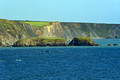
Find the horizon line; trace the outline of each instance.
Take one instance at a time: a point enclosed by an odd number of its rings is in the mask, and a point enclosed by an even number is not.
[[[24,21],[37,22],[55,22],[68,23],[84,23],[88,24],[86,23],[95,24],[115,24],[118,25],[116,24],[120,25],[120,23],[109,23],[97,22],[80,22],[68,21],[69,22],[65,21],[44,21],[32,20],[11,20],[14,21]]]

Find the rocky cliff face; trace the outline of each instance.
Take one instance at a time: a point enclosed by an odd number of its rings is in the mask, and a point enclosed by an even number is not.
[[[61,25],[60,22],[53,22],[51,25],[47,26],[45,26],[41,29],[35,29],[36,36],[37,35],[40,37],[58,37],[65,38],[65,35],[64,30]]]
[[[50,25],[41,27],[40,28],[38,27],[34,27],[29,24],[23,23],[18,22],[20,21],[13,21],[2,19],[0,19],[0,46],[8,46],[12,44],[18,40],[20,39],[32,37],[54,37],[65,38],[67,40],[71,40],[76,37],[89,37],[93,39],[110,38],[120,38],[120,24],[101,24],[85,23],[73,23],[57,22],[52,22]]]
[[[103,38],[104,39],[108,38],[106,39],[110,38],[114,39],[115,38],[120,38],[120,24],[101,24],[85,23],[66,23],[60,22],[62,23],[58,22],[53,22],[55,23],[51,23],[53,24],[49,26],[44,26],[41,30],[37,30],[35,31],[38,36],[45,37],[59,37],[64,38],[68,40],[71,40],[76,37],[91,37],[93,39],[99,39]]]
[[[21,23],[13,21],[6,20],[4,19],[0,19],[0,46],[10,46],[11,45],[19,39],[25,38],[28,37],[35,37],[36,36],[34,32],[33,31],[32,27],[28,24]]]

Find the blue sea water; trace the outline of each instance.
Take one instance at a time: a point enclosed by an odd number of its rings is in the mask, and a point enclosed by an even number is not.
[[[21,48],[23,47],[15,48],[9,48],[11,47],[5,48],[0,48],[0,80],[120,80],[120,46],[113,46],[109,47],[105,46],[91,47],[86,47],[80,46],[82,47],[29,47]]]
[[[120,39],[93,39],[94,41],[95,42],[102,45],[103,46],[108,46],[108,44],[111,44],[112,47],[114,43],[115,44],[119,44],[120,46]]]

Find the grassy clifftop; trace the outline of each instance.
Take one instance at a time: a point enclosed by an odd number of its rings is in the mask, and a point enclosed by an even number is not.
[[[92,43],[92,39],[88,37],[77,37],[76,39],[80,40],[81,41],[91,41]]]
[[[12,28],[14,27],[12,26],[17,24],[13,21],[8,20],[4,19],[0,19],[0,27],[1,27],[6,30],[6,29],[10,29]]]
[[[41,22],[29,21],[21,21],[21,23],[25,23],[29,24],[34,27],[41,27],[45,26],[50,25],[51,22]]]

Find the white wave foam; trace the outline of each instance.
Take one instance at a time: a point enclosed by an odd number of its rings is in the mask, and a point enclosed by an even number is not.
[[[19,62],[23,60],[19,59],[16,59],[16,61],[20,61]]]

